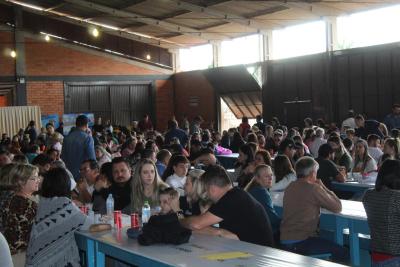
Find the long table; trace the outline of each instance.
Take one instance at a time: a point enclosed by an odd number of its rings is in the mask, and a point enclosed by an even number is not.
[[[333,182],[331,184],[333,189],[337,191],[341,191],[348,192],[358,193],[362,194],[363,193],[367,190],[375,187],[375,183],[364,183],[354,182],[350,181],[352,182],[343,182],[345,183]]]
[[[121,230],[113,230],[99,233],[79,232],[75,235],[79,249],[85,251],[88,267],[105,267],[105,256],[109,256],[118,260],[131,264],[139,266],[168,266],[213,267],[226,266],[233,267],[256,266],[265,266],[278,267],[289,266],[320,267],[338,267],[344,265],[341,265],[272,248],[252,244],[240,241],[198,234],[193,234],[188,243],[180,245],[160,244],[149,246],[143,246],[139,245],[136,239],[129,239],[126,234],[126,227]]]
[[[320,230],[334,231],[334,241],[340,245],[344,244],[343,232],[349,232],[349,238],[350,254],[352,266],[360,266],[361,262],[360,255],[360,248],[359,243],[360,233],[364,237],[369,237],[370,232],[367,220],[367,216],[364,208],[362,202],[347,200],[341,200],[342,206],[342,211],[336,214],[324,209],[321,209],[320,225]],[[283,200],[284,192],[273,192],[271,195],[274,205],[278,212],[281,213],[283,208]]]

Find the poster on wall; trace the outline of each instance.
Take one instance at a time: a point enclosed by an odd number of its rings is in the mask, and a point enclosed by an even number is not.
[[[89,127],[93,127],[94,123],[94,114],[92,113],[80,113],[78,114],[63,114],[62,120],[64,124],[63,127],[64,135],[68,135],[72,128],[75,127],[76,118],[80,115],[85,115],[88,117],[89,121]]]
[[[41,121],[42,127],[45,127],[47,123],[52,123],[56,130],[59,126],[59,115],[57,114],[52,114],[48,115],[42,115],[41,117]]]

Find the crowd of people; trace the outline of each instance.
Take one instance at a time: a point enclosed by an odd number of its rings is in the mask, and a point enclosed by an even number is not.
[[[311,118],[306,118],[303,125],[289,129],[275,117],[266,124],[259,115],[256,124],[251,126],[245,117],[239,126],[220,133],[211,129],[202,129],[203,119],[197,115],[190,124],[186,116],[180,124],[173,118],[168,123],[168,129],[163,133],[155,131],[148,115],[138,122],[124,128],[98,122],[90,129],[87,116],[77,116],[76,127],[64,136],[63,130],[49,123],[39,132],[34,121],[11,138],[4,133],[0,142],[0,258],[5,259],[11,254],[14,266],[79,266],[78,250],[74,240],[74,232],[83,230],[98,231],[109,229],[109,225],[96,224],[78,209],[82,206],[90,206],[95,213],[107,214],[107,199],[112,195],[115,210],[121,210],[124,214],[141,213],[144,204],[160,214],[176,213],[183,227],[199,233],[236,239],[264,246],[276,247],[304,255],[330,253],[334,261],[345,263],[349,261],[349,254],[346,248],[317,236],[321,207],[338,214],[342,210],[340,198],[354,197],[333,191],[332,182],[345,182],[352,173],[360,174],[361,179],[376,183],[375,189],[365,194],[363,199],[371,229],[373,263],[400,262],[398,246],[400,238],[396,226],[383,229],[380,224],[394,225],[398,220],[400,173],[400,105],[394,105],[393,110],[382,123],[351,112],[339,127],[334,123],[326,124],[321,118],[314,123]],[[235,169],[228,172],[218,161],[217,156],[238,153]],[[272,192],[284,192],[282,218],[275,211],[271,196]]]

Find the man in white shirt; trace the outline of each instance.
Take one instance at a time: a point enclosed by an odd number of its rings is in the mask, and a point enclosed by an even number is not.
[[[370,134],[372,135],[369,135],[367,140],[368,144],[368,152],[370,156],[374,159],[376,163],[380,162],[380,159],[384,153],[383,152],[380,147],[381,147],[381,141],[379,136],[375,134]]]

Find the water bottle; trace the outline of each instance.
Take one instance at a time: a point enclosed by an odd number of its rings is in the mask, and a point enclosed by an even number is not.
[[[114,208],[114,200],[112,194],[109,194],[107,199],[106,202],[107,215],[112,217],[113,216]]]
[[[150,218],[151,214],[151,209],[149,204],[148,201],[145,201],[143,206],[142,209],[142,224],[144,224],[148,222]]]

